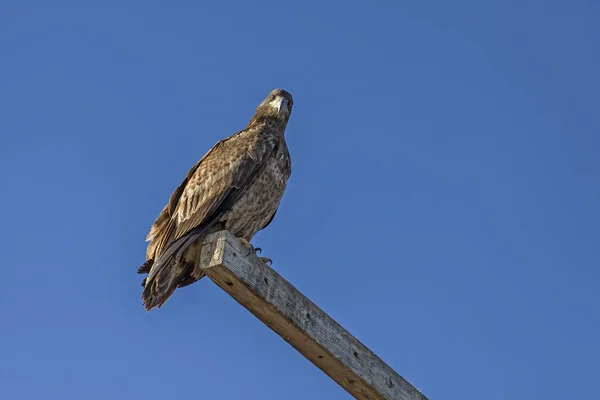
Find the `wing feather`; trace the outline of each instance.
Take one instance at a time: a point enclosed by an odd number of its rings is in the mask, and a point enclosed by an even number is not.
[[[155,259],[153,270],[158,270],[158,264],[162,264],[188,245],[193,237],[183,237],[195,231],[203,231],[207,225],[214,222],[236,202],[245,191],[248,185],[266,164],[266,160],[275,149],[277,141],[272,137],[264,134],[264,127],[254,127],[235,134],[218,142],[189,170],[185,178],[172,195],[169,202],[153,226],[149,235],[152,240],[148,247],[147,258]]]
[[[153,224],[145,240],[150,242],[147,249],[146,256],[146,260],[156,259],[173,240],[176,229],[177,221],[173,218],[173,214],[178,204],[180,198],[184,190],[190,179],[195,173],[199,166],[209,154],[214,151],[224,143],[228,139],[223,139],[215,144],[188,172],[182,182],[174,191],[171,196],[169,201],[165,206]]]
[[[275,141],[259,137],[260,129],[256,128],[248,131],[243,131],[229,138],[213,148],[199,163],[183,188],[176,205],[171,202],[171,206],[174,211],[172,217],[177,221],[175,233],[173,240],[177,240],[193,229],[212,219],[218,213],[231,205],[240,196],[239,192],[243,190],[265,163],[266,159],[275,146]]]

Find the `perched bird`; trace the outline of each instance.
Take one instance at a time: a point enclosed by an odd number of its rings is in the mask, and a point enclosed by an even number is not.
[[[200,249],[205,235],[220,230],[228,230],[252,251],[256,251],[249,242],[255,234],[270,224],[278,208],[291,173],[291,160],[284,136],[285,130],[292,111],[293,101],[291,94],[283,89],[275,89],[260,103],[246,128],[231,136],[216,143],[189,171],[153,224],[147,237],[148,244],[145,263],[138,269],[138,273],[149,273],[142,283],[143,289],[142,297],[146,311],[163,305],[176,288],[187,286],[202,278],[205,274],[199,267]],[[261,258],[265,262],[271,261],[266,258]]]

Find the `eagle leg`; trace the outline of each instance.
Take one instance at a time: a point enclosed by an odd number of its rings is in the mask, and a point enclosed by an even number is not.
[[[246,257],[250,255],[253,251],[256,255],[257,252],[261,252],[263,250],[260,248],[255,248],[249,241],[242,237],[238,237],[238,239],[242,244],[243,245],[249,249],[249,253],[244,256]],[[262,262],[269,265],[272,264],[272,260],[270,258],[264,257],[258,257]]]
[[[250,255],[251,253],[255,253],[255,255],[257,251],[260,251],[260,248],[254,248],[254,246],[246,239],[242,237],[238,237],[238,239],[244,247],[248,248],[249,250],[249,252],[243,257],[246,257]]]

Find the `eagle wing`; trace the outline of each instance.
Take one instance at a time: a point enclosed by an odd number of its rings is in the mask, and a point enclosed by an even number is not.
[[[177,224],[174,240],[178,239],[193,229],[213,220],[231,207],[246,189],[257,173],[265,166],[265,162],[273,150],[275,143],[271,140],[260,140],[255,130],[242,132],[218,143],[200,163],[181,192],[176,204],[172,199],[170,206]]]
[[[183,181],[173,193],[167,206],[163,209],[163,213],[167,212],[170,218],[164,222],[161,232],[151,239],[157,241],[153,256],[163,259],[170,257],[180,246],[172,246],[176,241],[197,228],[201,228],[215,221],[237,201],[244,192],[256,174],[261,171],[276,145],[276,141],[267,136],[260,135],[260,127],[242,131],[217,143],[191,168]],[[161,219],[162,213],[156,223]]]
[[[194,175],[198,168],[208,156],[228,139],[223,139],[215,144],[188,172],[186,176],[179,186],[174,191],[171,196],[169,201],[165,206],[153,224],[146,238],[149,243],[146,254],[146,260],[152,260],[152,262],[161,254],[164,248],[174,240],[174,235],[176,230],[177,220],[172,217],[179,200],[190,179]]]

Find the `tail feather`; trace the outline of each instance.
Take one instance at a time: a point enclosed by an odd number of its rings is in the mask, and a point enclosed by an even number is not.
[[[155,307],[161,307],[178,287],[184,287],[202,278],[204,274],[200,271],[196,270],[196,266],[200,255],[200,250],[204,236],[204,232],[194,232],[183,237],[171,244],[157,260],[152,262],[148,277],[144,278],[142,297],[145,309],[149,311]]]
[[[191,280],[196,281],[192,276],[194,269],[194,263],[188,261],[182,260],[171,264],[167,264],[154,276],[150,279],[146,281],[142,295],[145,309],[148,311],[155,307],[160,308],[180,285],[184,282]]]
[[[140,274],[148,274],[150,271],[154,262],[154,259],[150,258],[141,266],[138,269],[137,273]]]

